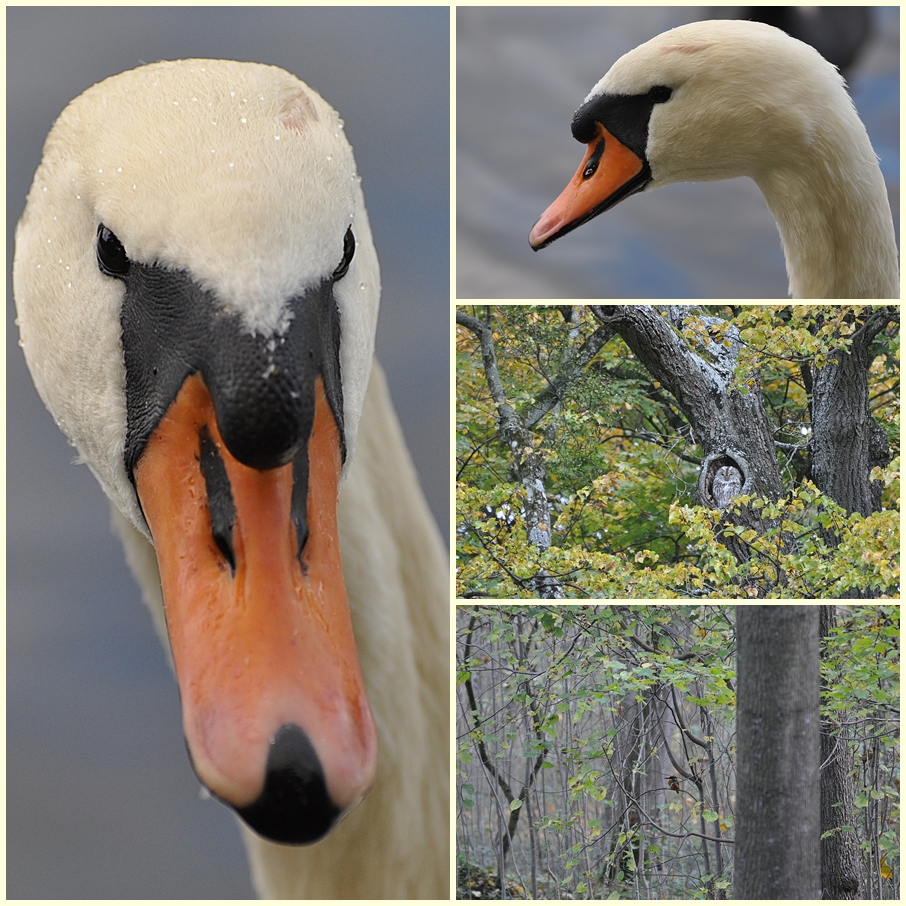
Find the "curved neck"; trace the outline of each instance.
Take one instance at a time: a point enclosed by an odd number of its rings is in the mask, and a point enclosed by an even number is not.
[[[865,129],[853,110],[851,116],[843,116],[807,143],[799,146],[795,155],[756,178],[780,231],[793,298],[899,298],[898,254],[886,186]]]

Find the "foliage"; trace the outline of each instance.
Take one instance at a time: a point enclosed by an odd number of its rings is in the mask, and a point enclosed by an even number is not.
[[[869,377],[871,412],[888,437],[895,457],[886,468],[875,468],[871,477],[882,483],[881,511],[868,516],[848,515],[810,482],[810,389],[816,372],[845,351],[866,310],[848,306],[708,306],[683,321],[682,340],[707,361],[712,350],[739,344],[732,384],[741,393],[761,393],[787,495],[777,502],[750,497],[740,502],[762,517],[762,527],[727,525],[722,513],[692,504],[702,454],[676,401],[655,381],[618,336],[614,336],[581,369],[576,365],[598,326],[586,310],[567,307],[475,307],[470,312],[491,326],[500,377],[509,403],[531,428],[534,448],[546,462],[545,489],[551,510],[551,545],[546,551],[526,541],[526,490],[516,475],[512,454],[498,434],[498,413],[488,391],[485,367],[471,331],[457,327],[457,595],[475,597],[537,598],[532,578],[542,571],[560,581],[569,597],[699,597],[703,598],[832,597],[855,587],[894,597],[899,590],[899,334],[893,325],[874,339]],[[734,534],[749,558],[740,564],[724,544]]]
[[[525,606],[457,607],[457,844],[460,867],[475,886],[491,875],[508,878],[510,898],[724,898],[731,884],[735,799],[735,654],[734,607],[723,605]],[[874,898],[896,896],[899,858],[899,772],[898,721],[899,608],[889,605],[838,607],[841,618],[822,654],[822,668],[827,684],[821,717],[842,729],[856,756],[857,832]]]
[[[893,869],[899,862],[899,737],[890,715],[899,715],[899,660],[900,616],[898,607],[851,608],[826,641],[821,667],[828,684],[822,703],[823,712],[843,738],[853,747],[855,755],[855,798],[860,846],[864,854],[870,891],[881,890],[899,874]]]

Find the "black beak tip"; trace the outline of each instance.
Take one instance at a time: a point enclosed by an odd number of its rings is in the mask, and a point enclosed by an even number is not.
[[[265,785],[259,798],[249,806],[234,810],[256,833],[276,843],[294,845],[311,844],[323,838],[333,827],[343,812],[331,800],[325,783],[323,770],[312,743],[301,728],[293,724],[287,724],[280,728],[270,748]]]

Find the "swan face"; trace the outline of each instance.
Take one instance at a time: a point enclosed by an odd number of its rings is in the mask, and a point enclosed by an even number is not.
[[[302,81],[274,67],[212,59],[152,64],[108,79],[80,95],[61,114],[50,134],[16,236],[14,285],[23,350],[42,399],[119,510],[155,545],[190,754],[200,779],[262,834],[282,842],[312,842],[366,795],[376,771],[376,734],[359,669],[340,562],[335,504],[344,460],[352,450],[372,363],[380,276],[352,152],[336,112]]]
[[[691,23],[665,32],[621,57],[596,85],[576,113],[571,127],[575,138],[588,146],[584,160],[567,188],[543,214],[530,233],[530,243],[536,251],[635,193],[676,182],[718,180],[750,175],[758,183],[806,156],[841,89],[842,78],[814,49],[772,27],[754,22],[722,20]]]
[[[121,390],[126,380],[119,363],[95,353],[120,347],[118,319],[124,285],[98,270],[96,232],[103,223],[122,245],[131,261],[184,273],[226,313],[237,314],[246,333],[279,340],[292,320],[288,301],[328,278],[343,260],[346,231],[352,229],[357,247],[346,276],[333,287],[341,319],[345,441],[351,452],[372,358],[380,288],[377,261],[352,152],[337,113],[303,82],[275,67],[218,60],[155,63],[105,80],[71,102],[52,129],[17,232],[14,277],[22,341],[39,393],[120,509],[144,532],[143,520],[115,446],[124,442],[126,417]],[[103,425],[98,424],[97,408],[108,414]]]

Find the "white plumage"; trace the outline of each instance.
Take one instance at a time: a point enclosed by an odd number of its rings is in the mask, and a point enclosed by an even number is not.
[[[373,789],[321,842],[305,847],[277,845],[245,831],[254,879],[262,896],[302,898],[447,898],[449,881],[448,768],[448,588],[446,554],[421,494],[373,351],[380,286],[378,266],[354,160],[337,113],[305,84],[277,67],[217,60],[192,60],[149,65],[102,82],[73,101],[53,127],[16,236],[14,286],[23,348],[38,392],[112,501],[129,562],[138,577],[166,646],[174,649],[172,613],[161,597],[161,578],[151,530],[161,550],[161,529],[145,521],[148,510],[123,462],[131,416],[127,408],[122,316],[127,278],[99,268],[99,226],[113,230],[131,262],[161,275],[180,272],[242,326],[241,333],[272,353],[286,342],[296,312],[287,301],[328,285],[338,312],[343,435],[347,454],[337,513],[345,590],[360,670],[377,731],[379,756]],[[356,799],[371,782],[366,774],[327,780],[329,791],[348,788]],[[330,704],[320,712],[327,723],[346,720],[342,706]],[[344,272],[346,232],[355,233],[355,253]],[[312,539],[330,535],[329,522],[311,522]],[[223,783],[221,797],[246,788],[242,779]],[[236,665],[235,677],[258,667],[247,659]],[[230,453],[214,443],[229,465]],[[250,537],[236,540],[239,553]],[[327,637],[342,635],[332,624]],[[355,802],[338,797],[344,809]]]
[[[610,130],[604,143],[603,133],[586,130],[576,138],[589,144],[586,158],[563,194],[546,210],[530,234],[531,246],[540,248],[631,194],[673,183],[750,177],[759,185],[780,232],[793,298],[899,298],[898,252],[885,183],[869,138],[837,71],[811,47],[770,26],[755,22],[721,20],[690,23],[663,33],[619,58],[587,97],[583,108],[603,101],[610,109],[599,110],[598,126]],[[633,106],[617,106],[620,98],[631,98]]]

